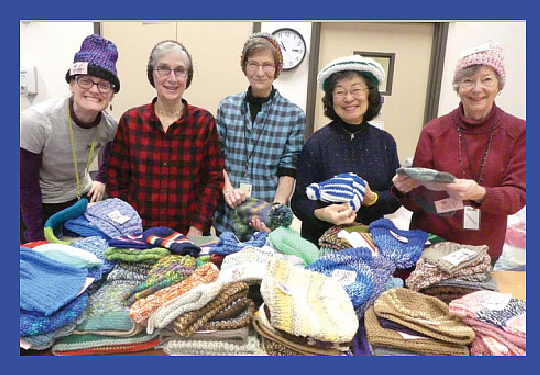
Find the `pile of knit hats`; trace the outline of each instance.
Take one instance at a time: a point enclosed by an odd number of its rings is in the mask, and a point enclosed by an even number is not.
[[[378,250],[373,241],[372,235],[369,232],[369,226],[356,223],[345,225],[334,225],[327,229],[324,234],[319,237],[319,249],[321,256],[327,254],[335,253],[341,250],[349,248],[367,247],[371,249],[373,255],[378,255]]]
[[[404,269],[414,267],[416,263],[423,251],[428,237],[427,233],[420,230],[399,230],[391,220],[387,219],[380,219],[373,222],[368,226],[374,243],[382,256],[386,257],[394,261],[397,268]]]
[[[447,303],[466,294],[479,290],[498,290],[495,282],[491,276],[491,260],[487,252],[488,247],[484,245],[480,246],[465,245],[449,242],[442,242],[426,247],[417,263],[416,267],[406,279],[406,284],[409,289],[432,295]]]
[[[264,305],[268,307],[270,325],[276,329],[282,330],[291,335],[303,337],[327,343],[335,347],[349,348],[353,337],[358,328],[358,319],[355,314],[353,306],[349,296],[337,280],[326,276],[321,273],[296,267],[276,257],[272,257],[268,260],[266,272],[261,285],[261,291],[264,301]]]
[[[129,315],[129,306],[125,305],[122,297],[132,289],[136,287],[147,279],[151,269],[151,265],[130,262],[118,261],[113,268],[108,274],[106,279],[95,293],[90,295],[87,310],[87,316],[85,320],[77,325],[76,329],[73,333],[79,335],[97,335],[119,337],[132,337],[139,334],[143,328],[140,325],[133,322]]]
[[[312,183],[306,187],[306,194],[309,199],[314,200],[318,200],[330,203],[349,203],[350,207],[356,212],[360,209],[365,193],[365,181],[354,173],[351,172],[338,175],[325,181]]]
[[[20,247],[20,331],[21,341],[30,336],[46,335],[41,337],[40,346],[45,342],[50,345],[55,337],[66,335],[66,327],[73,330],[75,321],[85,312],[88,300],[88,295],[86,291],[88,272],[86,268],[78,268],[50,258],[33,249]]]
[[[511,294],[495,292],[495,291],[484,290],[471,293],[450,302],[449,309],[451,313],[461,317],[464,323],[470,326],[474,331],[475,337],[471,345],[471,355],[478,356],[526,356],[526,302],[513,298]]]
[[[470,351],[467,346],[472,342],[475,336],[472,328],[462,322],[459,317],[449,312],[449,306],[436,298],[403,288],[396,288],[383,292],[364,316],[364,321],[368,339],[372,347],[381,347],[402,349],[421,355],[445,355],[468,356]]]
[[[134,322],[143,325],[147,323],[148,317],[162,305],[170,301],[194,288],[198,285],[203,283],[207,283],[217,280],[219,273],[219,269],[212,263],[206,263],[199,267],[187,278],[177,283],[165,288],[161,289],[147,297],[139,300],[132,304],[130,308],[129,313]]]
[[[84,214],[85,218],[92,224],[96,226],[101,231],[111,238],[132,234],[138,234],[143,231],[142,224],[142,220],[140,216],[129,203],[117,198],[112,198],[89,204]]]
[[[254,198],[248,198],[236,208],[233,213],[233,231],[239,238],[243,238],[245,234],[251,233],[253,229],[248,225],[253,219],[258,219],[264,223],[269,228],[273,230],[280,226],[289,227],[293,221],[293,214],[290,208],[283,204],[273,205],[263,200]]]

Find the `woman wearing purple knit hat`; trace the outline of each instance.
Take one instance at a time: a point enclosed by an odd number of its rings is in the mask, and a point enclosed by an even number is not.
[[[20,198],[21,220],[21,243],[44,240],[44,223],[50,216],[71,206],[85,195],[92,202],[101,200],[105,191],[105,162],[101,164],[94,182],[90,177],[88,167],[103,148],[107,151],[106,145],[112,141],[117,130],[118,122],[106,111],[114,95],[120,88],[116,67],[118,56],[116,44],[95,34],[86,37],[66,74],[65,78],[72,93],[71,97],[41,102],[20,113]]]
[[[416,181],[404,175],[396,175],[393,179],[395,196],[402,198],[405,207],[414,212],[410,229],[420,229],[444,238],[448,241],[471,245],[488,245],[493,265],[502,253],[507,223],[507,216],[520,210],[526,203],[526,122],[505,112],[495,104],[495,98],[505,86],[506,77],[502,47],[498,42],[491,41],[471,47],[462,53],[454,73],[453,86],[461,100],[457,109],[426,124],[419,138],[412,167],[423,167],[448,172],[457,177],[455,181],[445,185],[446,194],[464,208],[449,216],[426,212],[412,202],[409,192],[417,187]]]

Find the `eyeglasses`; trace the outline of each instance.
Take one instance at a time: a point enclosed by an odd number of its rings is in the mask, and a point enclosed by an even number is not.
[[[274,73],[276,67],[274,64],[268,63],[260,64],[252,62],[247,63],[247,70],[249,73],[253,73],[259,70],[259,67],[262,67],[264,72],[268,74]]]
[[[77,85],[82,89],[87,89],[87,90],[91,89],[94,85],[97,86],[99,92],[104,93],[108,93],[113,89],[113,85],[107,81],[103,81],[97,82],[97,83],[88,77],[86,76],[77,76],[76,79]]]
[[[461,80],[460,87],[461,89],[468,90],[473,89],[476,85],[479,80],[480,82],[480,86],[486,87],[487,88],[491,88],[497,85],[497,80],[493,77],[488,76],[478,80],[476,80],[472,78],[465,78]]]
[[[350,93],[352,97],[356,98],[365,96],[366,92],[370,89],[366,86],[362,87],[356,87],[351,90],[348,91],[343,89],[338,89],[334,91],[334,95],[335,99],[337,99],[341,100],[345,98]]]
[[[169,76],[174,70],[174,73],[177,78],[186,78],[188,74],[188,70],[184,67],[183,66],[179,66],[175,68],[171,68],[167,66],[157,66],[155,69],[156,73],[160,76],[164,77]]]

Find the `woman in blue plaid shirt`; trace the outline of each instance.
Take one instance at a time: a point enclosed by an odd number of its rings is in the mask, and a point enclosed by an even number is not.
[[[221,100],[218,108],[216,118],[221,147],[223,153],[225,184],[223,190],[223,196],[218,205],[215,216],[214,226],[218,235],[226,231],[233,231],[232,213],[234,209],[248,197],[256,198],[277,204],[288,202],[293,192],[297,167],[297,157],[303,147],[306,122],[304,111],[295,104],[282,96],[273,86],[274,81],[282,71],[282,55],[280,47],[272,35],[265,33],[254,33],[244,45],[241,60],[241,67],[250,84],[248,90]],[[250,223],[252,232],[242,234],[240,241],[247,241],[255,231],[271,231],[259,220],[254,220]]]

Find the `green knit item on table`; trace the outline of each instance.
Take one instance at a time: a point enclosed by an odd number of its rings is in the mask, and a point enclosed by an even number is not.
[[[446,242],[446,239],[443,238],[434,234],[428,233],[428,240],[431,245],[438,244],[436,243]]]
[[[105,258],[109,260],[119,260],[133,262],[138,262],[152,260],[158,260],[165,256],[172,254],[169,249],[160,247],[156,247],[148,249],[120,248],[111,247],[105,250]]]
[[[70,245],[73,241],[63,241],[57,238],[54,232],[54,230],[60,229],[64,222],[74,219],[84,214],[87,208],[88,204],[88,200],[84,198],[78,201],[70,207],[54,214],[47,220],[44,226],[44,235],[47,241],[47,242],[61,244]]]
[[[308,265],[312,263],[320,257],[319,248],[315,245],[300,236],[298,232],[288,227],[279,227],[269,234],[270,241],[275,248],[287,255],[294,255],[303,259]]]

